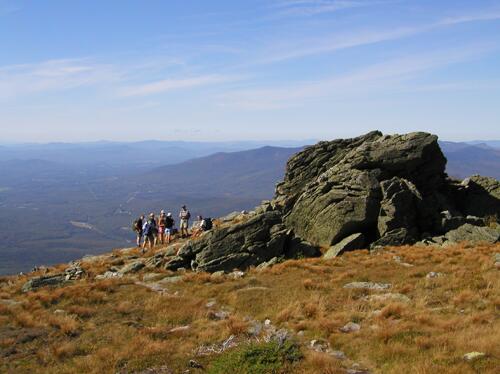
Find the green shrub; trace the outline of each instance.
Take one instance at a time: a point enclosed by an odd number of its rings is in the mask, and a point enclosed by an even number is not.
[[[241,374],[260,374],[283,373],[290,372],[287,368],[294,362],[298,361],[302,358],[302,354],[296,344],[290,342],[286,342],[281,345],[275,342],[271,342],[260,344],[248,344],[222,354],[213,361],[208,371],[209,374],[224,374],[228,373]]]

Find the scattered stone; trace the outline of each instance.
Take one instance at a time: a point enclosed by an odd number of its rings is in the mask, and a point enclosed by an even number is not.
[[[273,257],[272,259],[266,262],[264,262],[260,264],[255,268],[258,270],[262,270],[271,267],[279,262],[279,258],[277,257]]]
[[[118,272],[108,271],[103,274],[98,275],[94,278],[97,280],[109,279],[118,278],[122,278],[123,276],[123,274]]]
[[[64,310],[60,309],[56,309],[53,313],[53,314],[58,315],[67,315],[67,312]]]
[[[458,243],[466,241],[472,243],[480,243],[482,242],[494,244],[500,240],[500,226],[496,228],[486,227],[480,227],[469,224],[464,224],[458,228],[449,232],[445,234],[445,237],[449,243]]]
[[[436,278],[441,277],[445,275],[442,273],[431,271],[433,272],[429,272],[426,276],[427,280],[428,279]]]
[[[171,284],[180,282],[183,278],[182,274],[177,276],[174,276],[166,277],[158,281],[157,283],[160,284],[164,285],[165,284]]]
[[[148,282],[155,281],[165,278],[165,274],[163,273],[145,273],[142,279],[144,282]]]
[[[327,352],[330,348],[330,345],[326,340],[322,339],[314,339],[316,340],[311,340],[309,346],[310,349],[316,352],[323,353]]]
[[[120,273],[124,275],[125,274],[138,272],[140,270],[145,267],[145,265],[142,261],[138,260],[140,261],[135,261],[128,264],[122,267],[119,272]]]
[[[364,297],[365,300],[371,302],[376,301],[395,301],[400,302],[407,303],[411,302],[411,299],[405,295],[398,293],[384,293],[386,294],[375,295],[371,295]]]
[[[330,259],[338,256],[344,252],[364,248],[365,244],[365,236],[361,233],[356,233],[345,238],[338,243],[333,246],[327,251],[323,257],[326,259]]]
[[[235,335],[231,335],[230,337],[221,343],[209,345],[203,345],[197,348],[194,353],[198,356],[205,356],[209,355],[220,354],[227,350],[238,346],[238,340]]]
[[[9,299],[0,299],[0,305],[8,306],[8,307],[20,305],[23,303],[15,300]]]
[[[183,267],[180,267],[176,269],[177,272],[182,273],[186,273],[187,271],[187,269]]]
[[[328,353],[330,354],[330,355],[339,360],[343,360],[347,359],[347,357],[344,352],[335,350]]]
[[[229,312],[220,310],[222,311],[219,311],[215,312],[211,311],[209,312],[207,318],[211,320],[224,320],[229,318]]]
[[[406,267],[413,267],[414,265],[404,262],[400,256],[393,256],[394,261],[400,265]]]
[[[189,362],[189,367],[193,368],[202,369],[203,367],[202,365],[195,361],[196,360],[191,359]]]
[[[263,329],[263,325],[261,322],[257,321],[251,321],[246,333],[252,337],[258,337],[261,333]]]
[[[234,271],[230,273],[229,272],[228,277],[229,277],[233,279],[239,279],[243,277],[244,277],[245,273],[242,271]]]
[[[215,300],[210,300],[212,301],[207,302],[206,306],[205,304],[206,308],[210,308],[209,309],[214,307],[217,303]]]
[[[486,355],[485,353],[481,352],[469,352],[463,356],[463,359],[467,361],[474,361],[485,357]]]
[[[69,267],[65,269],[65,277],[66,281],[72,280],[76,280],[80,279],[84,276],[85,272],[81,266],[81,262],[72,262]]]
[[[361,328],[362,327],[358,324],[353,322],[350,322],[348,323],[339,329],[341,332],[345,333],[356,332],[360,330]]]
[[[387,283],[363,282],[352,282],[343,286],[343,288],[348,289],[361,289],[380,290],[384,290],[388,289],[392,287],[392,285]]]
[[[43,276],[35,277],[26,282],[22,287],[22,291],[25,292],[33,291],[39,288],[49,286],[60,286],[66,283],[66,276],[63,272],[62,274],[58,274],[49,276]]]
[[[169,367],[165,366],[157,366],[159,367],[155,367],[149,368],[131,373],[132,374],[174,374],[174,370],[173,372]],[[125,370],[117,372],[117,374],[129,374],[129,372]]]
[[[500,268],[500,253],[495,253],[493,256],[494,264],[497,268]]]
[[[221,271],[217,271],[211,274],[211,278],[219,278],[224,277],[225,273],[222,269]]]
[[[190,328],[190,326],[188,325],[184,326],[181,326],[173,328],[168,332],[173,333],[185,332],[189,330]]]

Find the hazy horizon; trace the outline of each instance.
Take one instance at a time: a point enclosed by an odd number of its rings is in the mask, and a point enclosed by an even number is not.
[[[107,139],[113,141],[137,141],[146,139],[216,141],[252,140],[256,141],[347,138],[361,135],[375,128],[389,134],[422,131],[436,133],[445,140],[500,139],[500,2],[492,0],[469,1],[351,0],[329,0],[175,1],[60,1],[0,0],[0,123],[2,142],[77,142]]]

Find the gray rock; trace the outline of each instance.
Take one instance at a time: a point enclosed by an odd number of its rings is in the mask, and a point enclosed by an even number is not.
[[[475,361],[485,357],[486,355],[485,353],[481,352],[469,352],[463,356],[463,359],[467,361]]]
[[[145,265],[142,261],[138,260],[139,261],[134,261],[130,263],[127,264],[120,269],[119,272],[120,273],[125,275],[125,274],[138,272],[140,270],[145,267]]]
[[[271,211],[254,216],[245,222],[218,229],[212,230],[199,240],[187,242],[179,252],[179,255],[166,264],[167,268],[172,269],[194,261],[197,271],[204,271],[213,272],[221,270],[230,272],[234,269],[245,269],[253,265],[257,265],[284,254],[285,246],[288,236],[288,231],[280,226],[276,228],[274,226],[282,224],[280,212]]]
[[[500,227],[495,228],[474,226],[470,224],[465,224],[454,230],[448,232],[445,236],[448,242],[453,243],[458,243],[466,241],[472,243],[479,243],[483,242],[490,243],[497,243],[500,239]]]
[[[336,257],[344,252],[363,248],[365,244],[365,238],[364,234],[360,233],[356,233],[349,236],[333,246],[327,251],[323,257],[326,259],[330,259]]]
[[[258,270],[262,270],[271,267],[279,262],[279,258],[277,257],[273,257],[272,259],[266,262],[260,264],[255,268]]]
[[[403,228],[415,235],[417,224],[417,213],[421,204],[422,198],[415,185],[411,182],[402,178],[395,177],[391,179],[380,182],[383,198],[381,202],[381,206],[378,221],[378,233],[382,238],[389,232]]]
[[[458,193],[459,195],[457,200],[462,210],[465,214],[479,217],[494,216],[500,217],[500,181],[493,178],[475,175],[464,180],[461,185],[462,189]]]
[[[60,286],[67,283],[66,276],[63,272],[62,274],[58,274],[49,276],[43,276],[35,277],[26,282],[22,287],[22,291],[25,292],[33,291],[39,288],[49,286]]]
[[[369,248],[373,249],[390,246],[399,246],[411,244],[415,244],[415,237],[409,232],[407,228],[400,228],[388,232],[382,237],[371,244]]]
[[[208,319],[213,320],[224,320],[229,318],[230,314],[229,312],[220,310],[222,311],[211,312],[208,313]]]
[[[387,283],[386,283],[364,282],[350,282],[352,283],[345,284],[342,288],[349,289],[361,289],[380,290],[384,290],[388,289],[392,287],[392,285]]]
[[[395,301],[400,302],[407,303],[411,302],[411,299],[405,295],[398,293],[384,293],[386,294],[374,295],[370,295],[365,297],[364,299],[371,302],[376,301],[374,302]]]
[[[314,246],[310,242],[305,241],[298,237],[294,237],[287,243],[285,253],[285,258],[294,258],[307,257],[305,258],[313,257],[317,257],[321,256],[321,252],[318,247]]]
[[[145,273],[142,279],[144,282],[148,282],[155,281],[165,278],[166,274],[162,273],[147,273],[146,275]]]
[[[429,272],[426,276],[427,279],[431,279],[441,277],[445,275],[442,273],[431,271],[433,272]]]
[[[361,328],[362,327],[358,324],[353,322],[349,322],[338,330],[345,333],[356,332],[360,330]]]
[[[103,274],[98,275],[94,278],[97,280],[109,279],[116,278],[122,278],[123,276],[123,274],[118,272],[108,271]]]

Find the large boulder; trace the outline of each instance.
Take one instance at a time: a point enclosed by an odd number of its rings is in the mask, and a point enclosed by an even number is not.
[[[458,243],[466,241],[472,243],[479,243],[483,242],[488,243],[497,243],[500,239],[500,225],[496,228],[486,227],[480,227],[469,224],[465,224],[454,230],[447,232],[444,237],[448,243]]]
[[[495,216],[500,219],[500,181],[493,178],[475,175],[464,180],[461,184],[462,189],[461,189],[458,201],[464,214],[478,217]]]
[[[355,233],[363,233],[373,241],[391,231],[405,229],[408,236],[418,236],[417,220],[425,224],[438,215],[442,204],[435,203],[441,200],[437,191],[445,185],[446,176],[444,172],[446,161],[439,147],[436,136],[425,133],[414,133],[403,135],[384,136],[380,133],[374,132],[361,137],[340,142],[336,141],[331,143],[332,151],[330,160],[326,158],[324,149],[328,149],[328,144],[321,143],[302,152],[307,157],[308,163],[316,166],[312,170],[300,173],[301,178],[296,177],[297,171],[292,169],[298,162],[296,158],[289,163],[284,182],[277,187],[277,198],[287,202],[282,206],[286,216],[285,223],[299,236],[315,245],[328,247]],[[321,166],[308,159],[313,154],[320,154]],[[303,179],[304,175],[312,178],[306,184]],[[281,197],[286,192],[292,194],[287,198]]]
[[[67,282],[66,278],[66,274],[62,273],[48,276],[40,276],[32,278],[25,283],[22,287],[22,291],[25,292],[33,291],[39,288],[49,286],[60,286]]]
[[[274,257],[284,256],[286,242],[289,234],[287,229],[282,223],[280,212],[271,211],[259,214],[242,223],[211,231],[198,240],[191,240],[181,249],[177,257],[165,266],[170,269],[189,264],[194,270],[214,272],[222,270],[230,271],[236,268],[242,269],[268,261]]]

